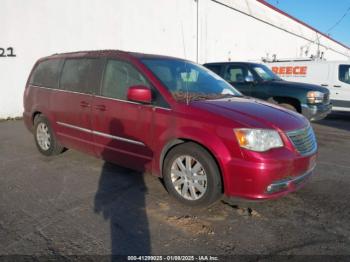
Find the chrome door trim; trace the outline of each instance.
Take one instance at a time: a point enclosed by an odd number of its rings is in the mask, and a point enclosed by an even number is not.
[[[122,137],[116,136],[101,132],[93,130],[91,130],[77,126],[61,122],[55,122],[59,125],[74,129],[84,132],[85,132],[101,136],[108,138],[125,142],[137,145],[144,146],[146,145],[143,142],[130,139]]]
[[[139,141],[128,139],[123,137],[115,136],[108,134],[97,131],[92,131],[93,134],[109,138],[121,141],[130,143],[138,145],[145,146],[145,144]]]
[[[91,133],[93,132],[89,129],[84,128],[69,124],[61,122],[55,122],[59,125],[74,129],[85,132],[90,133]]]
[[[140,103],[127,100],[125,100],[114,98],[104,96],[96,95],[95,96],[95,97],[100,98],[111,100],[114,100],[115,101],[127,103],[139,105],[144,105]]]
[[[36,87],[42,89],[46,89],[51,91],[55,91],[67,93],[77,94],[82,95],[93,96],[93,94],[79,92],[67,90],[54,88],[50,88],[36,85],[30,84],[31,86]]]
[[[150,104],[144,104],[140,103],[127,100],[120,99],[108,97],[98,95],[94,95],[94,97],[105,99],[121,102],[126,103],[138,105],[148,106],[153,108],[156,109],[162,109],[171,111],[173,109],[164,107],[157,106]]]
[[[138,105],[144,105],[144,104],[127,100],[117,99],[118,98],[113,98],[102,96],[95,94],[84,93],[73,91],[61,89],[44,87],[45,86],[41,86],[30,84],[31,86],[52,91],[57,91],[67,93],[77,94],[81,95],[94,96],[94,97],[106,99],[121,102]],[[155,109],[161,109],[165,110],[172,111],[172,108],[162,107],[150,104],[149,106]]]

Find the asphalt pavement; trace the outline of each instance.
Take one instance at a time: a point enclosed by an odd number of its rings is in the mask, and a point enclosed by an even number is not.
[[[259,255],[266,260],[276,255],[346,255],[350,254],[350,115],[334,115],[324,120],[313,124],[319,142],[319,156],[315,174],[304,188],[283,198],[272,201],[247,203],[234,199],[224,198],[210,208],[202,209],[195,209],[182,206],[169,196],[158,178],[116,166],[73,150],[68,151],[56,157],[47,157],[40,155],[35,146],[32,135],[26,130],[22,121],[5,121],[0,123],[0,255],[13,255],[52,256],[67,258],[78,255],[142,254],[165,255]]]

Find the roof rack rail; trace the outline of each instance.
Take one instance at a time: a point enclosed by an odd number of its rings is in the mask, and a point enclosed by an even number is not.
[[[318,59],[310,58],[294,58],[278,59],[264,59],[263,57],[262,61],[268,63],[286,62],[299,62],[314,61]]]

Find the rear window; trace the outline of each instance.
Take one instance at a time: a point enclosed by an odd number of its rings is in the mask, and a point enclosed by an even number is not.
[[[50,59],[52,60],[47,60],[39,63],[34,70],[30,79],[30,84],[43,87],[52,88],[58,88],[58,83],[60,71],[63,61],[64,60],[58,59]]]
[[[219,75],[221,74],[221,65],[203,65],[215,73]]]
[[[81,59],[67,59],[64,64],[61,77],[60,84],[60,88],[64,90],[72,91],[82,93],[97,93],[99,86],[100,81],[103,68],[103,60],[99,59],[89,58],[85,58]]]
[[[350,84],[350,65],[340,65],[339,68],[339,80],[348,84]]]

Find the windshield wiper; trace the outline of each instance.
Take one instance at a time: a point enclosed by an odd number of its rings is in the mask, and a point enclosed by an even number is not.
[[[181,101],[186,101],[188,97],[189,102],[190,101],[207,100],[213,100],[225,98],[234,97],[236,97],[240,95],[228,94],[216,94],[194,93],[190,93],[186,94],[185,92],[174,92],[173,95],[176,100]]]
[[[219,98],[227,98],[236,97],[240,97],[240,95],[236,94],[238,95],[230,94],[221,94]]]

